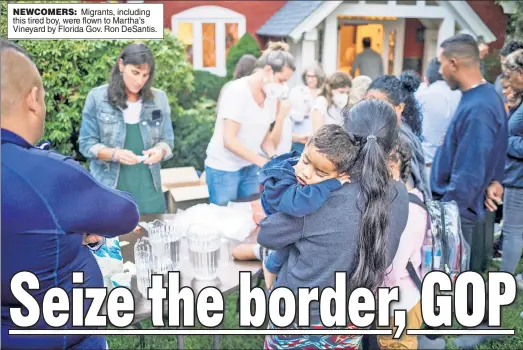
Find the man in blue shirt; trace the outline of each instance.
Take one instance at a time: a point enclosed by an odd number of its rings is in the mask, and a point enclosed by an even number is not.
[[[51,336],[21,335],[9,335],[9,330],[17,329],[10,312],[18,308],[25,316],[28,310],[11,289],[11,279],[20,271],[32,272],[39,279],[39,288],[30,290],[26,284],[21,285],[37,302],[42,310],[45,293],[51,288],[58,287],[66,292],[72,307],[72,288],[103,287],[102,273],[93,255],[85,244],[98,242],[97,235],[112,237],[130,232],[138,225],[139,217],[138,208],[130,196],[126,193],[110,189],[96,182],[83,167],[72,159],[49,150],[45,147],[33,147],[43,136],[46,111],[44,99],[45,93],[40,74],[28,55],[20,47],[3,40],[0,43],[1,62],[1,144],[1,198],[2,202],[1,219],[2,228],[1,241],[1,257],[2,347],[12,349],[20,348],[29,349],[73,348],[78,349],[105,349],[107,344],[104,336],[97,335],[94,329],[91,335],[55,335]],[[84,283],[72,284],[73,271],[83,272]],[[32,329],[56,329],[46,324],[41,316]],[[91,299],[86,299],[83,304],[84,317],[91,304]],[[67,324],[59,329],[71,329],[73,317],[69,316]]]
[[[504,165],[508,139],[507,120],[503,104],[492,85],[484,80],[480,70],[480,61],[478,45],[470,35],[458,34],[442,42],[439,57],[441,65],[440,72],[451,88],[461,90],[462,97],[441,146],[436,153],[433,163],[431,175],[431,186],[434,198],[444,202],[449,201],[456,201],[460,211],[462,232],[471,248],[470,270],[478,272],[483,271],[487,255],[492,255],[492,247],[486,247],[484,234],[485,226],[484,222],[486,211],[484,201],[487,193],[499,203],[502,197],[503,189],[501,185],[504,175]],[[469,296],[469,308],[473,299]]]

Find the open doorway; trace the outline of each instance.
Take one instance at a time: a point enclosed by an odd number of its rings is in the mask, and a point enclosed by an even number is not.
[[[338,53],[338,70],[355,77],[352,71],[352,65],[357,55],[363,51],[363,46],[362,41],[364,37],[371,37],[371,49],[382,55],[383,53],[384,29],[382,24],[340,24],[339,28]]]

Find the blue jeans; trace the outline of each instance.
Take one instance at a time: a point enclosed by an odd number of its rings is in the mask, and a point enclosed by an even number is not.
[[[513,188],[507,187],[505,189],[503,205],[503,249],[502,262],[500,271],[507,272],[514,274],[516,268],[521,257],[523,245],[523,188]]]
[[[206,174],[206,180],[209,192],[209,197],[210,203],[218,205],[226,205],[230,201],[237,200],[257,194],[260,190],[260,184],[258,180],[258,175],[259,169],[256,165],[252,165],[233,172],[217,170],[206,166],[205,168]]]

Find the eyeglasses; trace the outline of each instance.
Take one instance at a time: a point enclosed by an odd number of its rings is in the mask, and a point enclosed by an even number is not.
[[[308,74],[307,73],[306,78],[315,78],[318,76],[314,75],[310,75]]]

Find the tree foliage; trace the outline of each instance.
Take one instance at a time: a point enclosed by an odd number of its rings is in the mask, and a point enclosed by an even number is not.
[[[256,40],[249,33],[245,33],[235,45],[231,47],[227,56],[226,61],[227,76],[227,80],[233,80],[233,75],[236,65],[242,56],[246,54],[250,54],[256,57],[260,57],[261,53],[260,49]]]
[[[174,145],[174,157],[170,160],[164,163],[163,167],[167,168],[171,167],[194,166],[195,168],[203,171],[207,147],[214,131],[215,117],[215,101],[207,99],[202,99],[196,101],[191,109],[180,109],[172,116],[176,121],[174,124],[174,134],[175,138]]]
[[[498,4],[507,3],[514,7],[515,12],[510,15],[509,20],[507,27],[507,41],[515,39],[518,40],[523,40],[523,0],[513,0],[509,1],[498,1]]]
[[[124,47],[134,41],[122,40],[20,40],[15,42],[24,48],[30,54],[41,73],[46,95],[47,118],[44,139],[50,141],[53,149],[61,153],[69,155],[80,161],[85,161],[78,150],[78,135],[81,123],[82,112],[87,95],[91,89],[107,82],[118,55]],[[185,58],[185,52],[183,44],[165,29],[164,40],[147,40],[141,41],[149,46],[155,58],[156,68],[154,86],[162,90],[167,94],[171,109],[171,115],[175,137],[174,158],[163,166],[182,166],[189,165],[202,168],[206,148],[212,134],[214,123],[214,102],[202,99],[200,95],[194,93],[194,80],[192,68]],[[2,3],[1,24],[2,37],[6,37],[7,4]],[[184,111],[180,102],[180,96],[186,96],[191,100]]]
[[[216,102],[220,94],[222,88],[226,81],[226,77],[219,76],[207,71],[196,70],[193,72],[194,76],[194,91],[187,91],[179,97],[180,103],[183,108],[187,109],[191,109],[198,105],[198,102],[202,99],[209,99]]]
[[[41,72],[46,94],[47,117],[45,138],[51,142],[53,148],[62,153],[71,155],[78,158],[77,138],[81,121],[82,111],[87,95],[92,88],[108,82],[109,75],[121,50],[132,41],[122,40],[33,40],[24,40],[17,43],[28,51]],[[156,68],[154,86],[166,92],[172,111],[179,109],[178,96],[190,87],[193,79],[191,69],[184,58],[184,49],[182,44],[166,30],[164,40],[152,40],[143,42],[151,49],[155,58]]]

